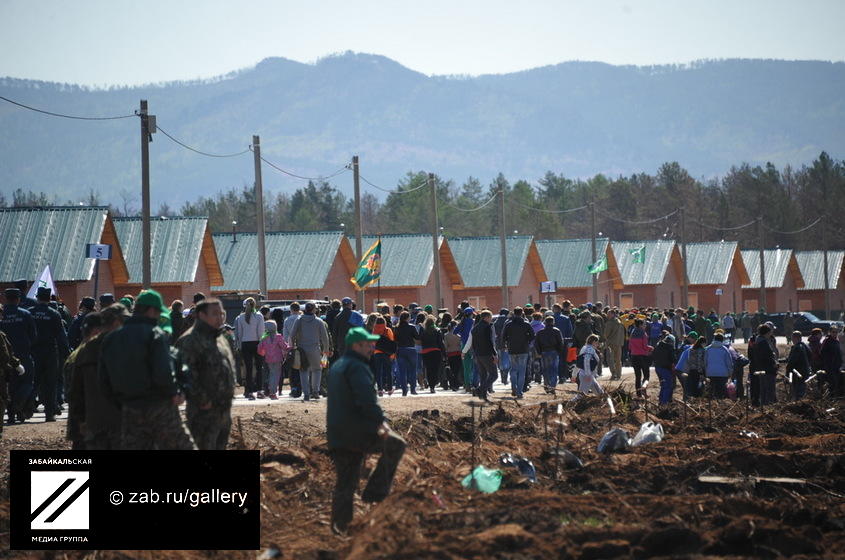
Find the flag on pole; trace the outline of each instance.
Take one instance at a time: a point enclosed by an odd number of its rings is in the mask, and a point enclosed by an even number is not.
[[[58,294],[53,279],[49,263],[42,272],[37,282],[34,282],[27,294],[27,298],[35,299],[38,287],[46,287],[50,288],[52,294]]]
[[[597,274],[608,269],[607,257],[604,253],[597,261],[591,265],[587,267],[588,273],[593,274]]]
[[[640,246],[640,247],[630,250],[630,254],[632,255],[632,263],[645,263],[645,249],[646,251],[645,245]]]
[[[350,280],[356,290],[363,290],[375,282],[379,280],[381,267],[381,241],[380,237],[363,255],[355,274]]]

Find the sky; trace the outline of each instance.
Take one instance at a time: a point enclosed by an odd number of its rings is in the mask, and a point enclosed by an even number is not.
[[[277,56],[308,63],[344,50],[384,55],[427,75],[507,73],[570,60],[588,60],[619,64],[649,65],[718,58],[757,58],[845,61],[845,36],[840,27],[845,18],[845,0],[505,0],[429,0],[425,2],[321,0],[307,2],[277,1],[190,0],[131,2],[127,0],[0,0],[0,75],[97,86],[138,84],[211,77],[252,66],[266,57]]]

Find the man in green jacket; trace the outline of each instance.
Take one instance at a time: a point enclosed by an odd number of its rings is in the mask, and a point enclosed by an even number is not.
[[[121,411],[121,429],[120,444],[122,449],[177,449],[188,450],[197,449],[180,416],[178,406],[185,401],[176,380],[170,348],[170,335],[159,326],[160,320],[168,316],[160,294],[153,290],[145,290],[138,296],[132,316],[126,320],[123,327],[108,334],[102,342],[99,369],[99,375],[106,395],[117,403]]]
[[[406,447],[406,442],[387,425],[383,412],[377,401],[373,374],[369,366],[374,344],[380,337],[369,333],[361,327],[350,328],[344,339],[346,351],[330,368],[328,383],[327,423],[328,446],[336,468],[337,480],[333,495],[332,508],[332,530],[337,534],[344,534],[352,518],[354,494],[357,489],[362,466],[366,453],[382,453],[376,466],[360,498],[366,502],[379,502],[386,498],[389,493],[396,470]]]

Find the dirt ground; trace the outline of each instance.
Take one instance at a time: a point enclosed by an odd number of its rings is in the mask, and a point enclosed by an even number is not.
[[[466,398],[390,399],[383,402],[395,429],[408,441],[409,447],[397,473],[394,490],[385,502],[371,506],[359,502],[348,537],[333,537],[328,524],[334,475],[325,440],[325,400],[306,406],[237,408],[230,446],[262,450],[262,548],[277,547],[283,558],[325,559],[418,558],[497,558],[514,560],[529,558],[783,557],[845,558],[845,408],[842,401],[810,400],[748,411],[743,401],[675,403],[662,410],[655,405],[656,389],[647,403],[632,396],[627,385],[610,392],[617,414],[611,415],[605,399],[591,396],[570,404],[572,385],[568,384],[553,397],[532,390],[524,401],[496,398],[473,426]],[[0,546],[8,548],[8,448],[67,448],[58,427],[38,424],[0,440]],[[537,469],[537,483],[529,483],[512,468],[505,467],[502,488],[493,495],[463,489],[459,481],[470,471],[473,439],[476,443],[476,463],[498,468],[500,454],[508,452],[528,457]],[[91,552],[11,554],[15,558],[102,559],[144,559],[257,558],[257,551]],[[666,433],[664,441],[609,455],[598,454],[596,446],[608,428],[619,426],[633,435],[647,418],[654,421],[656,413]],[[559,444],[583,460],[583,468],[568,468],[555,452]],[[563,402],[563,415],[556,415],[557,403]],[[365,476],[376,461],[371,456]]]

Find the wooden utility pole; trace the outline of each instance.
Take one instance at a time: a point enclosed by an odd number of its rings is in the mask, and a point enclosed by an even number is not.
[[[823,254],[824,296],[825,314],[825,320],[832,320],[831,313],[831,303],[830,282],[828,264],[828,252],[826,219],[823,214],[821,224],[822,230],[821,234]]]
[[[150,196],[149,153],[149,145],[151,138],[150,116],[148,114],[148,105],[147,100],[141,100],[139,113],[141,124],[141,157],[142,193],[141,197],[142,211],[142,289],[151,289],[151,249]]]
[[[594,200],[590,202],[591,216],[591,252],[592,264],[595,264],[597,260],[597,250],[596,227],[596,218],[595,203]],[[591,274],[592,280],[592,294],[591,299],[594,304],[598,299],[598,274]]]
[[[261,168],[260,139],[258,135],[253,135],[254,171],[255,174],[254,191],[256,202],[256,218],[258,250],[259,284],[260,298],[269,299],[267,283],[267,276],[265,234],[264,208],[263,203],[263,189]]]
[[[762,310],[767,311],[765,271],[764,248],[764,242],[765,244],[763,218],[762,216],[758,218],[759,240],[759,257],[760,279],[760,293],[758,310]]]
[[[681,302],[684,310],[686,310],[689,304],[688,299],[688,292],[689,282],[688,277],[687,254],[686,232],[685,225],[685,207],[681,207],[679,210],[680,216],[680,236],[683,267],[682,280]]]
[[[361,261],[363,254],[363,233],[359,171],[359,159],[356,154],[352,159],[353,171],[354,195],[355,229],[355,243],[357,264]],[[365,290],[358,290],[356,293],[356,304],[359,311],[365,312]]]
[[[439,243],[440,245],[436,187],[435,177],[433,173],[429,173],[428,180],[430,188],[431,208],[431,227],[432,239],[433,261],[433,271],[435,287],[435,316],[437,315],[436,310],[442,307],[443,303],[441,297],[441,286],[439,250]]]
[[[498,194],[499,198],[500,226],[500,248],[501,270],[501,278],[502,304],[504,308],[509,309],[509,296],[507,262],[506,230],[505,217],[505,195],[503,186],[499,184],[499,190]]]

